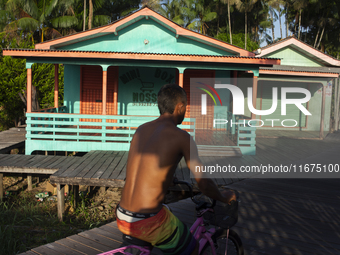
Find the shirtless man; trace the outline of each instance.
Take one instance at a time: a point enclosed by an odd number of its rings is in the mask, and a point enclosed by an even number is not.
[[[175,84],[167,84],[162,87],[158,94],[158,105],[161,115],[158,119],[141,125],[137,130],[132,140],[127,163],[126,181],[121,200],[117,208],[117,226],[123,233],[148,242],[160,249],[165,254],[173,255],[186,254],[198,254],[198,244],[187,227],[172,214],[167,208],[162,205],[166,193],[173,180],[173,176],[178,163],[184,155],[188,167],[194,175],[201,192],[212,198],[227,203],[236,199],[235,194],[230,191],[220,192],[211,179],[206,178],[200,173],[194,172],[195,166],[203,166],[198,156],[197,147],[190,135],[176,126],[183,121],[186,110],[187,102],[186,94],[183,88]]]

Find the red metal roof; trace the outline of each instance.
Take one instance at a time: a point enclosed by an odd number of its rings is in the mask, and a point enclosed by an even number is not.
[[[125,52],[103,51],[90,51],[68,50],[28,49],[3,49],[3,56],[24,57],[47,57],[60,58],[64,57],[81,58],[121,59],[138,60],[149,60],[172,61],[190,61],[205,62],[228,63],[258,64],[269,65],[276,65],[280,64],[280,59],[274,58],[262,58],[246,56],[222,55],[204,55],[182,54],[156,53]]]
[[[325,72],[307,71],[302,71],[286,70],[274,69],[270,69],[260,68],[259,73],[261,74],[265,74],[284,75],[292,75],[301,76],[320,77],[328,77],[337,78],[339,77],[339,73],[331,72]]]

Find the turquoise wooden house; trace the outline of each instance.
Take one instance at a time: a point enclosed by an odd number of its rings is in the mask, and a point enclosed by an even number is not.
[[[256,118],[261,118],[282,120],[283,118],[296,120],[298,126],[289,128],[292,134],[296,131],[303,131],[300,136],[309,137],[317,137],[322,138],[330,131],[331,125],[331,114],[332,96],[334,103],[333,111],[334,120],[333,127],[337,131],[339,123],[339,103],[340,99],[339,86],[340,61],[328,55],[293,37],[289,37],[275,43],[259,49],[255,52],[257,57],[281,58],[281,65],[275,65],[271,67],[260,67],[258,80],[257,97],[256,104],[258,109],[269,109],[272,103],[272,87],[278,87],[279,94],[278,106],[275,112],[267,116],[256,116]],[[281,97],[280,88],[284,87],[303,88],[310,90],[311,95],[311,99],[303,105],[312,115],[304,115],[298,108],[293,105],[289,106],[286,117],[281,115]],[[270,122],[266,122],[265,126],[261,128],[261,132],[266,132],[270,131],[274,134],[273,130],[280,131],[287,130],[287,128],[281,126],[280,121],[276,121],[273,129]],[[301,94],[295,93],[291,93],[290,98],[301,98]],[[250,116],[249,110],[245,115]],[[280,135],[280,132],[275,133]]]
[[[270,67],[280,64],[280,60],[258,57],[253,53],[243,49],[183,28],[148,8],[144,8],[111,24],[101,27],[37,44],[34,49],[4,49],[2,54],[17,57],[26,58],[27,76],[27,89],[28,101],[26,114],[27,118],[26,154],[30,154],[35,150],[52,151],[128,150],[132,135],[140,124],[159,116],[157,105],[157,93],[162,85],[173,82],[179,83],[190,94],[190,78],[223,78],[230,82],[237,77],[237,72],[251,72],[252,86],[256,86],[260,67]],[[221,127],[213,129],[212,119],[200,116],[201,105],[188,97],[188,114],[181,128],[188,130],[200,146],[209,147],[210,152],[221,152],[221,146],[239,149],[243,154],[255,154],[254,128],[248,127],[231,130]],[[55,104],[53,109],[48,109],[33,113],[31,105],[32,77],[32,66],[36,63],[55,63]],[[64,106],[58,105],[58,68],[60,64],[64,65]],[[230,94],[222,94],[222,102],[227,108],[222,108],[218,105],[209,106],[209,111],[214,114],[214,111],[226,116],[230,113]]]

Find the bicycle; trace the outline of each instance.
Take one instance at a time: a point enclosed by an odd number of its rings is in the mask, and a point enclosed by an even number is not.
[[[234,191],[237,196],[237,201],[232,201],[230,205],[221,203],[217,205],[215,200],[211,203],[207,201],[206,197],[202,197],[197,201],[197,195],[193,197],[193,191],[191,185],[184,181],[180,181],[176,180],[175,184],[183,184],[187,186],[190,192],[192,201],[196,204],[197,218],[190,229],[191,232],[199,243],[199,255],[243,255],[244,253],[241,239],[236,232],[230,229],[234,225],[235,225],[238,219],[238,192]],[[129,245],[110,251],[99,254],[97,255],[108,255],[120,253],[120,254],[133,255],[133,254],[125,251],[129,249],[137,249],[140,255],[150,255],[152,248],[151,244],[129,236],[123,235],[123,238]],[[209,229],[205,228],[210,225],[214,226]]]

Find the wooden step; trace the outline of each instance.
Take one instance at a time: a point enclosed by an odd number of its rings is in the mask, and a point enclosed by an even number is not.
[[[240,149],[239,148],[223,146],[210,146],[198,145],[198,152],[199,156],[207,156],[234,157],[242,157],[242,153]]]

